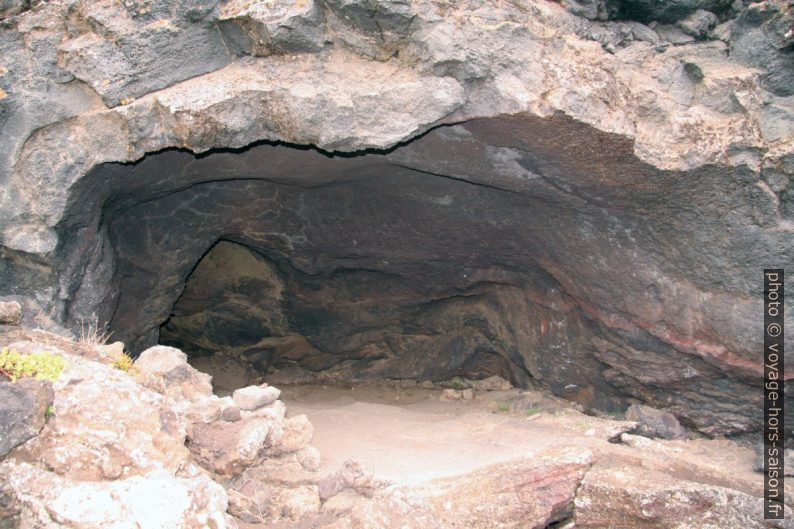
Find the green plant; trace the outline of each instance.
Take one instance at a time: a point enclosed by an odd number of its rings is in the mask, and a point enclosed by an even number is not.
[[[115,357],[112,365],[116,368],[123,371],[131,374],[135,372],[134,360],[132,358],[128,353],[121,353]]]
[[[499,403],[497,408],[500,413],[507,413],[511,410],[509,404],[505,403]]]
[[[29,354],[20,353],[13,349],[3,348],[0,352],[0,373],[5,375],[13,381],[25,377],[33,377],[39,380],[48,380],[57,381],[65,365],[64,359],[61,356],[48,352],[33,353]]]
[[[537,414],[542,412],[544,410],[540,407],[535,406],[528,408],[526,411],[527,416],[533,416]]]
[[[47,409],[45,413],[45,415],[47,418],[51,417],[55,415],[55,407],[52,405],[50,405]]]
[[[453,389],[463,389],[467,387],[467,385],[464,380],[460,377],[455,376],[457,377],[452,378],[449,383]]]

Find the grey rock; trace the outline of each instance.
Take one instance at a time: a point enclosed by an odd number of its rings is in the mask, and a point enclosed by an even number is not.
[[[608,20],[614,18],[619,12],[619,2],[612,0],[560,0],[561,5],[574,14],[592,20]]]
[[[726,12],[731,8],[733,0],[623,0],[621,3],[623,15],[633,19],[645,22],[656,21],[663,23],[671,23],[683,19],[698,10],[703,10],[718,13]]]
[[[271,404],[277,400],[281,393],[277,388],[270,386],[250,386],[238,389],[234,391],[233,396],[234,402],[241,410],[252,411]]]
[[[93,481],[84,481],[56,474],[34,465],[22,463],[11,470],[10,484],[15,494],[24,497],[22,519],[33,527],[53,526],[53,519],[58,520],[60,526],[85,527],[111,527],[120,523],[133,523],[142,526],[149,524],[160,527],[189,527],[198,519],[212,520],[208,525],[227,528],[232,521],[226,516],[227,496],[223,487],[193,465],[186,467],[187,475],[177,477],[161,468],[144,475],[135,475],[125,479]],[[90,505],[89,515],[85,504]]]
[[[695,38],[677,26],[671,25],[655,25],[653,28],[662,41],[675,45],[688,44],[694,42]]]
[[[21,512],[19,501],[14,492],[8,483],[8,478],[0,472],[0,502],[0,529],[15,529],[20,527],[20,520],[19,516]]]
[[[697,39],[705,38],[709,33],[717,24],[719,19],[715,14],[708,11],[701,10],[697,10],[684,19],[679,21],[677,25],[685,33]]]
[[[18,325],[22,319],[22,308],[19,302],[15,301],[2,301],[0,304],[0,324],[7,325]]]
[[[5,457],[10,450],[39,434],[46,422],[46,414],[54,399],[52,384],[48,381],[38,381],[34,379],[23,378],[13,382],[4,381],[0,380],[0,458]]]
[[[406,35],[414,18],[410,0],[323,0],[324,4],[335,14],[340,18],[365,34],[375,37],[382,42],[386,42],[392,39],[401,38]]]
[[[29,0],[0,0],[0,20],[19,14],[29,8]]]
[[[743,10],[731,26],[730,51],[732,56],[749,65],[762,68],[764,72],[761,78],[770,91],[779,96],[794,96],[794,32],[790,31],[794,23],[794,14],[790,7],[790,3],[784,0],[774,0],[755,3]]]
[[[626,415],[626,419],[630,421],[635,421],[639,424],[636,432],[647,437],[656,437],[664,439],[681,439],[686,437],[686,432],[673,414],[644,405],[634,404],[628,408]]]
[[[202,22],[192,24],[168,18],[169,14],[163,12],[164,17],[153,20],[148,6],[107,3],[92,10],[90,30],[62,42],[58,50],[64,70],[91,86],[102,98],[105,104],[112,107],[183,80],[222,68],[233,61],[215,25]],[[189,11],[184,14],[190,19],[193,12]],[[137,16],[142,12],[150,16]]]
[[[272,445],[273,434],[280,426],[271,422],[258,419],[244,419],[236,422],[219,421],[207,424],[196,423],[191,426],[187,434],[188,447],[194,460],[204,468],[220,475],[231,476],[238,475],[245,469],[255,465],[267,457],[265,450]]]
[[[730,20],[717,25],[712,31],[711,34],[714,38],[727,43],[730,41],[731,33],[731,29],[733,25],[733,20]]]
[[[279,0],[267,3],[236,0],[224,4],[220,19],[231,22],[237,27],[233,28],[228,24],[223,26],[225,34],[238,42],[242,50],[249,54],[264,56],[276,53],[316,52],[322,49],[326,40],[324,24],[324,12],[314,0],[298,3],[287,0]]]

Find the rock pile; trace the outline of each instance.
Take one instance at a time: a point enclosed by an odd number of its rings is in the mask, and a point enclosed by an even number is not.
[[[264,462],[270,467],[294,462],[315,472],[319,466],[319,453],[309,445],[313,430],[305,416],[288,417],[276,387],[252,386],[238,390],[233,397],[220,398],[212,394],[211,379],[188,365],[184,353],[174,348],[158,346],[143,352],[128,372],[47,344],[19,341],[13,345],[21,350],[47,349],[64,358],[66,367],[54,384],[24,378],[16,382],[0,381],[0,427],[4,460],[0,465],[0,515],[9,526],[102,528],[136,526],[144,528],[233,528],[242,487],[231,487],[231,508],[225,484],[228,479],[244,479]],[[307,495],[304,487],[279,484],[282,502],[295,506]],[[271,473],[260,469],[255,489],[269,487]],[[275,512],[259,520],[272,520]],[[97,357],[109,360],[98,350]]]

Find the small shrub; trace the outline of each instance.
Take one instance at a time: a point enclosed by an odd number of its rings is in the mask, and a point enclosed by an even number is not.
[[[33,377],[39,380],[46,380],[57,381],[65,365],[64,359],[60,356],[49,352],[45,352],[28,354],[22,354],[13,349],[3,348],[0,352],[0,372],[8,377],[13,381],[25,377]]]
[[[527,409],[526,412],[527,416],[533,416],[537,414],[542,412],[544,410],[540,407],[538,407],[534,406]]]
[[[127,373],[134,374],[136,370],[134,366],[134,361],[130,355],[126,353],[121,353],[115,357],[112,365],[116,368]]]
[[[458,390],[468,387],[468,386],[462,378],[457,376],[453,378],[452,378],[449,383],[452,388]]]
[[[50,405],[47,409],[45,415],[47,418],[51,417],[55,415],[55,407],[52,405]]]
[[[511,410],[509,404],[505,403],[499,403],[497,408],[500,413],[507,413]]]

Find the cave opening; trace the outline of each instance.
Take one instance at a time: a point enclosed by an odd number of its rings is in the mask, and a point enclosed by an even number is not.
[[[691,172],[657,170],[637,160],[627,139],[602,133],[560,115],[544,119],[521,115],[441,127],[389,151],[337,155],[299,146],[265,142],[242,149],[194,153],[164,150],[133,164],[103,164],[75,184],[60,233],[62,260],[61,319],[74,325],[85,319],[103,322],[134,355],[158,343],[184,349],[196,366],[213,374],[222,394],[255,381],[353,383],[370,380],[447,381],[455,377],[476,380],[498,375],[518,387],[542,387],[589,410],[621,411],[634,401],[675,408],[682,422],[709,432],[753,429],[751,374],[739,364],[726,364],[708,351],[744,347],[753,305],[734,305],[726,312],[694,292],[746,289],[751,280],[727,262],[714,262],[702,248],[714,246],[713,229],[735,220],[747,229],[724,233],[723,247],[742,245],[756,228],[745,223],[746,211],[732,209],[733,203],[757,203],[756,215],[763,215],[769,198],[762,191],[736,181],[727,187],[722,169],[708,166]],[[693,318],[693,310],[719,316]]]
[[[410,299],[404,286],[406,278],[365,269],[332,270],[318,274],[308,274],[298,270],[272,252],[273,257],[225,237],[215,243],[191,271],[168,319],[160,328],[159,342],[185,350],[195,368],[213,375],[215,390],[225,394],[264,378],[286,382],[310,381],[315,379],[353,381],[379,363],[385,364],[396,358],[409,359],[410,349],[420,350],[419,356],[429,356],[428,341],[436,348],[445,348],[441,355],[459,359],[426,367],[418,357],[414,371],[391,371],[382,376],[401,378],[423,377],[440,380],[457,376],[472,379],[482,379],[496,375],[516,383],[524,383],[530,378],[497,350],[497,344],[483,342],[469,346],[461,344],[461,337],[471,330],[486,333],[489,322],[472,310],[455,323],[459,326],[443,337],[435,340],[426,333],[414,332],[429,327],[426,302]]]

